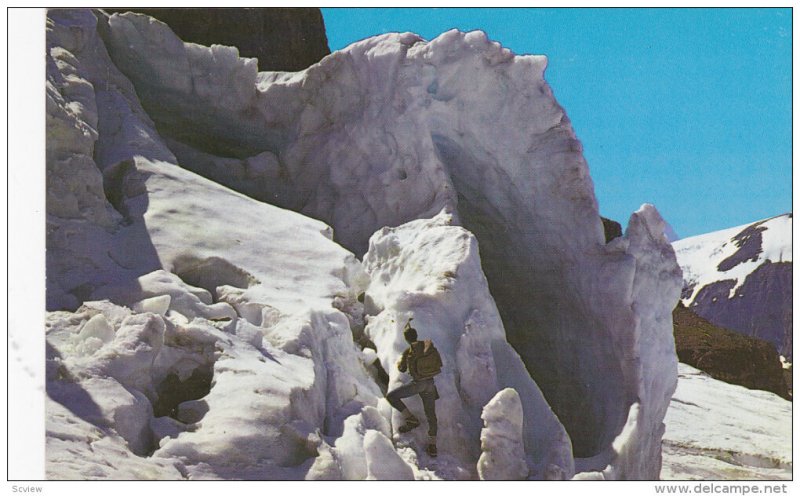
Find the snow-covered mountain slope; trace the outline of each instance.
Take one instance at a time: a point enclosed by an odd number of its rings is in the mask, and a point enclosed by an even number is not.
[[[577,471],[599,478],[656,478],[660,470],[663,421],[677,376],[670,314],[680,294],[680,273],[658,212],[648,204],[631,216],[625,235],[606,244],[589,173],[569,122],[543,79],[544,57],[515,56],[480,33],[449,32],[428,43],[411,34],[390,34],[362,41],[299,73],[257,73],[252,59],[240,59],[234,48],[183,43],[165,25],[146,16],[57,9],[48,16],[48,225],[48,309],[64,311],[49,316],[48,473],[57,478],[126,477],[141,465],[141,477],[240,478],[477,478],[482,408],[502,388],[513,387],[520,396],[523,418],[521,439],[529,478],[568,477]],[[431,467],[413,435],[394,439],[396,420],[383,399],[373,360],[377,356],[395,385],[401,378],[393,366],[402,347],[402,319],[413,315],[442,348],[440,461]],[[108,452],[88,454],[101,439]],[[375,352],[364,351],[365,337],[374,341]],[[364,255],[363,267],[348,249]]]
[[[667,428],[664,437],[664,460],[661,479],[700,479],[729,480],[738,479],[757,480],[792,479],[792,403],[772,393],[748,389],[718,381],[686,364],[679,364],[678,386],[665,419]]]
[[[684,274],[684,287],[682,298],[685,305],[703,317],[718,325],[771,342],[783,356],[792,357],[792,214],[785,214],[751,224],[675,241],[673,246]]]

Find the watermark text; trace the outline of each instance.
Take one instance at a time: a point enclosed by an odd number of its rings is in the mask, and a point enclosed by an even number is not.
[[[744,495],[753,494],[788,494],[788,484],[755,484],[749,483],[745,484],[717,483],[697,483],[695,484],[685,484],[655,485],[655,492],[658,494],[738,494]]]

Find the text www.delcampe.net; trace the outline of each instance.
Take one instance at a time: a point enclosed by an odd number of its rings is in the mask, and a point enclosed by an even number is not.
[[[695,483],[693,484],[660,484],[655,486],[655,492],[658,494],[740,494],[744,495],[751,494],[788,494],[788,484],[766,484],[740,483],[736,484],[726,483]]]

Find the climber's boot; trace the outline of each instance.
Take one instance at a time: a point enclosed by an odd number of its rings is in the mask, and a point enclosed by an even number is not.
[[[436,441],[434,436],[431,436],[428,443],[426,448],[426,452],[429,456],[433,457],[437,457],[437,450]]]
[[[414,416],[410,416],[405,419],[405,424],[398,428],[398,432],[402,433],[406,433],[412,430],[420,425],[420,421]]]

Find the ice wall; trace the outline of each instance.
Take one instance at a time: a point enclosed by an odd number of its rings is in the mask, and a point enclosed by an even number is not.
[[[126,245],[137,255],[138,268],[154,270],[158,265],[147,246],[116,242],[134,229],[126,229],[122,215],[112,205],[106,195],[103,176],[97,162],[103,162],[105,144],[98,142],[101,130],[109,130],[108,123],[117,122],[109,128],[130,139],[137,134],[144,140],[153,132],[152,123],[138,104],[132,85],[112,64],[95,28],[96,18],[88,10],[53,10],[47,18],[46,144],[47,278],[47,309],[75,308],[90,295],[95,286],[117,279],[141,275],[126,262],[119,264],[116,260],[129,258],[118,254]],[[142,124],[125,130],[118,124],[125,119]],[[151,146],[149,150],[160,154],[161,158],[172,155],[164,146],[159,151]]]

